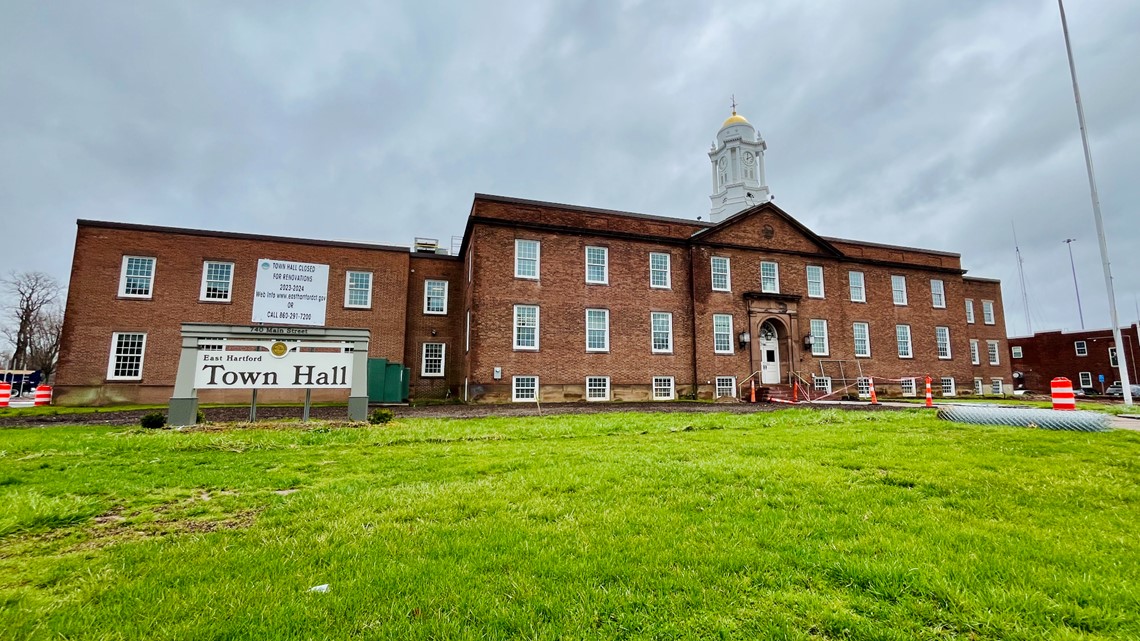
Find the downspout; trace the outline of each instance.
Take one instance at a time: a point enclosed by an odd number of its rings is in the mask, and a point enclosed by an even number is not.
[[[690,298],[690,319],[692,363],[693,396],[695,401],[698,395],[699,384],[698,375],[697,352],[697,339],[696,332],[697,320],[695,310],[695,253],[696,247],[690,244],[689,248],[690,252],[690,271],[689,276]]]

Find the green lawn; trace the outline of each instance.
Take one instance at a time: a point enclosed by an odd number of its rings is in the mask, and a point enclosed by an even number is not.
[[[755,414],[632,414],[469,420],[403,420],[384,427],[301,427],[180,432],[98,427],[0,429],[0,639],[510,639],[521,638],[954,639],[1140,639],[1140,433],[1087,434],[941,423],[922,411],[875,413],[797,410]],[[307,591],[329,583],[327,594]]]

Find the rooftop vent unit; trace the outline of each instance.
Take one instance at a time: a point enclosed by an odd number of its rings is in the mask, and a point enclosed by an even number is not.
[[[413,252],[418,253],[439,253],[440,247],[439,249],[438,239],[416,237],[414,241]]]

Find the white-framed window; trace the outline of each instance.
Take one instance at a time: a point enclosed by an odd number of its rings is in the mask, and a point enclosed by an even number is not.
[[[444,375],[444,369],[445,343],[424,343],[422,349],[421,372],[421,376],[426,377],[440,377]]]
[[[654,400],[670,400],[674,399],[674,378],[667,376],[659,376],[652,379],[652,392]]]
[[[147,334],[134,332],[114,332],[112,336],[109,364],[107,376],[108,380],[140,380],[142,376]]]
[[[660,288],[667,289],[671,288],[671,258],[669,254],[665,253],[650,253],[649,257],[650,261],[650,286],[653,288]]]
[[[971,363],[974,365],[980,365],[981,363],[980,357],[979,340],[975,339],[970,339],[970,351]]]
[[[466,313],[465,334],[465,353],[470,351],[471,319],[471,311],[467,309]]]
[[[849,271],[849,297],[852,302],[866,302],[866,295],[864,275],[863,271]]]
[[[897,349],[899,358],[912,358],[911,329],[909,325],[896,325],[896,331]]]
[[[900,380],[900,389],[903,397],[915,397],[917,388],[915,378],[905,378]]]
[[[906,277],[902,275],[891,275],[892,291],[892,297],[894,305],[901,306],[907,305]]]
[[[586,352],[609,352],[609,309],[586,309]]]
[[[1083,357],[1088,355],[1087,345],[1086,341],[1080,340],[1074,342],[1076,356]]]
[[[999,378],[991,378],[991,390],[992,394],[997,395],[1004,395],[1003,384],[1003,379]]]
[[[539,307],[535,305],[514,305],[514,350],[539,350]]]
[[[812,386],[813,390],[824,393],[828,395],[832,393],[832,380],[830,377],[820,376],[812,376]]]
[[[987,348],[990,365],[1000,365],[999,350],[999,342],[995,340],[987,340]]]
[[[711,259],[711,273],[712,289],[715,291],[731,291],[730,259],[726,257],[713,256]]]
[[[969,324],[975,324],[974,301],[971,299],[966,299],[965,304],[966,322]]]
[[[736,378],[731,376],[725,377],[719,376],[715,378],[716,384],[715,398],[726,397],[736,397]]]
[[[1015,359],[1019,359],[1023,358],[1023,350],[1022,346],[1011,346],[1011,358]]]
[[[540,268],[540,241],[535,240],[515,239],[515,278],[539,280]]]
[[[764,293],[779,293],[779,287],[778,264],[774,262],[766,262],[761,262],[761,291]]]
[[[672,313],[666,312],[651,312],[651,331],[652,353],[672,353],[673,347],[672,322]]]
[[[871,352],[869,338],[869,324],[865,322],[854,322],[853,327],[854,351],[856,357],[871,357]]]
[[[118,294],[120,297],[135,298],[152,298],[156,263],[156,258],[152,257],[130,256],[123,256],[120,282]]]
[[[608,401],[610,398],[610,377],[591,376],[586,378],[586,397],[587,401]]]
[[[517,402],[524,402],[537,400],[539,380],[538,376],[514,376],[512,379],[512,401]]]
[[[935,308],[945,308],[946,304],[944,286],[944,281],[937,279],[931,279],[932,306]]]
[[[868,377],[858,377],[856,381],[857,392],[858,398],[870,398],[871,383],[871,379]]]
[[[985,300],[982,301],[983,313],[983,320],[984,324],[989,325],[995,324],[994,306],[993,301]]]
[[[1114,347],[1109,347],[1108,350],[1109,362],[1110,366],[1114,368],[1119,367],[1117,355],[1117,349]]]
[[[824,298],[823,267],[821,266],[808,265],[806,268],[807,280],[807,286],[808,296],[812,298]]]
[[[811,350],[812,354],[818,356],[827,356],[829,352],[827,321],[820,319],[810,319],[810,332],[813,339]]]
[[[200,301],[214,301],[227,302],[231,300],[234,262],[205,261],[203,267],[203,274],[200,295]]]
[[[590,246],[585,247],[585,261],[586,265],[585,282],[589,284],[608,284],[608,248],[604,247]]]
[[[941,377],[941,394],[945,397],[952,397],[956,395],[955,381],[953,377]]]
[[[714,343],[714,352],[720,354],[730,354],[734,353],[732,337],[733,331],[732,314],[713,314]]]
[[[936,326],[935,330],[937,350],[939,359],[951,359],[950,332],[948,327]]]
[[[1082,388],[1092,388],[1093,384],[1093,378],[1091,372],[1079,372],[1079,386]]]
[[[974,378],[974,394],[980,396],[984,395],[985,392],[984,387],[984,382],[982,378]]]
[[[446,315],[448,294],[448,281],[438,280],[426,280],[424,288],[424,314]]]
[[[345,308],[370,308],[372,288],[372,273],[361,271],[347,271],[345,283]]]

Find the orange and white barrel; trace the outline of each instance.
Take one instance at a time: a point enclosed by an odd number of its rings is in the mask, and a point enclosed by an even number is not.
[[[1057,377],[1051,380],[1051,391],[1053,407],[1054,410],[1075,410],[1075,398],[1070,379],[1063,377]]]
[[[52,386],[40,385],[35,389],[34,404],[36,406],[46,406],[51,404],[52,394]]]
[[[0,383],[0,408],[9,407],[12,386],[8,383]]]
[[[929,408],[933,407],[932,394],[932,389],[931,385],[932,381],[931,377],[927,376],[925,379],[925,406]]]

